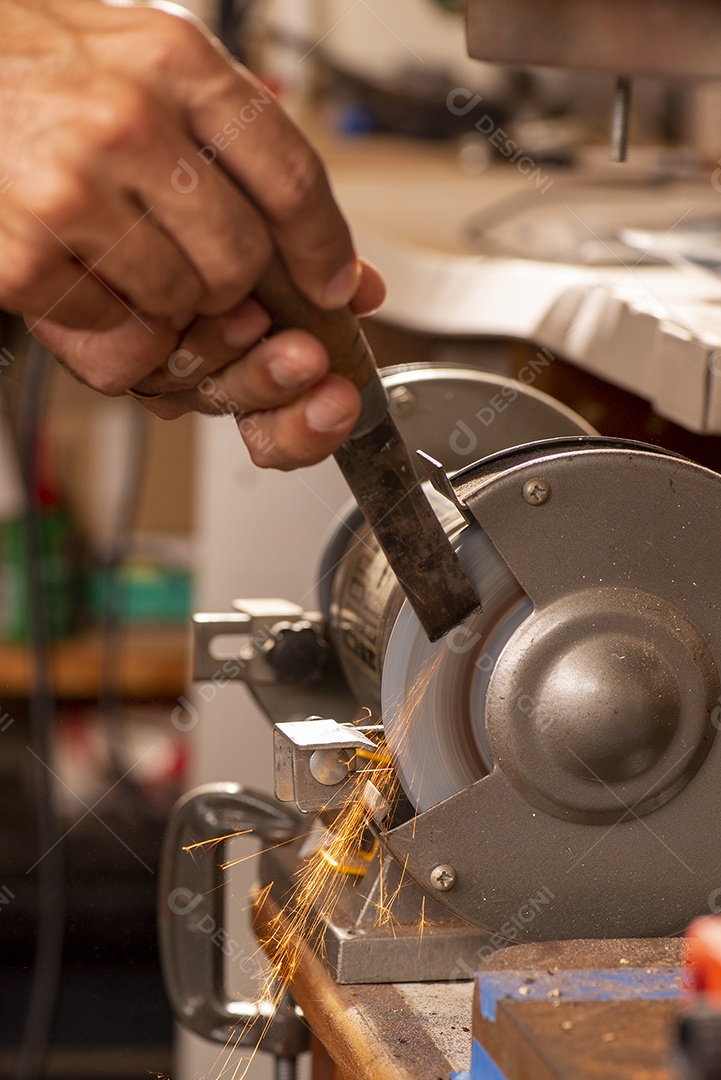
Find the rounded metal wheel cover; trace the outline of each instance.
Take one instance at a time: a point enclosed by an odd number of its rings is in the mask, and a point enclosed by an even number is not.
[[[395,759],[422,812],[383,835],[385,847],[419,886],[429,888],[435,866],[453,867],[455,886],[435,898],[460,918],[512,941],[564,938],[661,936],[680,932],[695,917],[707,914],[720,882],[721,836],[713,815],[721,779],[721,581],[716,539],[721,535],[721,476],[654,447],[600,439],[517,448],[454,476],[455,493],[481,527],[532,606],[498,647],[483,701],[486,748],[478,738],[473,769],[492,769],[438,803],[416,774],[439,775],[438,746],[457,741],[455,716],[466,698],[463,680],[440,701],[445,711],[435,713],[435,743],[413,736],[413,722],[391,721]],[[476,728],[482,719],[477,698],[470,713]],[[493,556],[486,553],[483,568],[494,567]],[[527,497],[542,489],[544,499]]]

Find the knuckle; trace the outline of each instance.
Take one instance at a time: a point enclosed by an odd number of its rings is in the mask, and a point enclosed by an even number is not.
[[[274,423],[262,424],[255,418],[257,414],[247,413],[238,423],[238,428],[251,460],[258,468],[283,468],[282,460],[283,454],[279,452],[275,438],[276,432]]]
[[[262,454],[251,444],[246,441],[245,445],[248,451],[249,456],[253,464],[257,467],[265,469],[273,467],[275,463],[270,461],[268,457]]]
[[[0,271],[0,294],[4,303],[13,305],[23,311],[35,312],[37,316],[51,308],[53,317],[57,318],[60,310],[64,307],[71,311],[78,306],[78,297],[72,286],[78,279],[67,273],[67,264],[63,256],[47,242],[45,236],[29,237],[23,242],[11,244],[6,251],[7,261]]]
[[[112,397],[119,397],[126,393],[129,385],[127,378],[123,378],[119,373],[107,370],[103,364],[91,367],[82,374],[83,379],[91,389],[105,396]]]
[[[31,233],[35,238],[33,244],[36,249],[33,257],[28,256],[25,261],[30,266],[36,262],[44,264],[45,260],[43,251],[48,239],[41,230],[51,229],[56,232],[62,231],[79,222],[87,211],[88,201],[88,193],[85,185],[80,178],[69,170],[55,166],[50,166],[33,178],[32,186],[27,186],[25,204],[33,217],[29,224]]]
[[[32,301],[39,287],[46,283],[49,268],[47,259],[44,253],[37,249],[25,247],[15,252],[12,265],[12,275],[7,284],[7,291],[13,298],[14,302],[24,304],[28,298]]]
[[[325,170],[320,160],[309,147],[303,147],[286,160],[283,168],[279,169],[275,200],[275,215],[280,223],[293,219],[310,209],[318,200],[319,195],[327,188],[327,180]]]
[[[160,318],[169,318],[184,310],[194,310],[202,294],[200,282],[189,275],[160,268],[156,278],[143,280],[142,305],[147,314]]]
[[[86,109],[84,133],[86,144],[93,151],[109,151],[121,149],[140,149],[152,143],[157,133],[151,96],[141,87],[127,80],[108,81],[96,90],[93,101]]]
[[[269,262],[273,252],[270,238],[267,233],[258,231],[252,235],[252,247],[247,246],[248,236],[242,237],[240,244],[224,247],[222,260],[202,267],[203,278],[206,288],[206,293],[198,309],[202,314],[214,316],[224,314],[246,297],[260,277],[262,271]]]
[[[209,69],[216,54],[214,50],[204,35],[189,18],[178,15],[151,9],[144,9],[143,46],[144,56],[150,68],[159,74],[180,71],[186,74],[198,74]]]

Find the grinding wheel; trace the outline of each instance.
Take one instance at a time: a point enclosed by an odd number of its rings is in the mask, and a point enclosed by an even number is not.
[[[404,792],[418,811],[426,810],[478,780],[492,770],[492,760],[485,729],[485,702],[490,677],[505,643],[533,609],[531,603],[482,529],[474,525],[465,527],[456,535],[455,546],[462,564],[483,597],[483,610],[438,642],[430,643],[409,605],[403,607],[392,632],[383,668],[382,699],[386,737]]]

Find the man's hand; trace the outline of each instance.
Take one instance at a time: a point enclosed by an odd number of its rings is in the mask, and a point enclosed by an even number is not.
[[[53,351],[86,382],[108,394],[120,394],[128,381],[143,394],[161,394],[141,402],[150,412],[169,420],[191,410],[211,414],[226,413],[245,414],[238,425],[251,457],[258,466],[285,469],[314,464],[333,452],[348,436],[360,413],[360,395],[348,380],[328,372],[329,356],[318,341],[304,332],[291,330],[265,337],[272,325],[268,315],[254,299],[245,299],[226,315],[198,318],[180,335],[166,321],[152,320],[152,339],[167,359],[146,376],[149,333],[131,314],[119,325],[103,332],[87,332],[44,323],[40,336]],[[367,264],[360,263],[360,284],[351,305],[356,314],[367,314],[381,304],[385,291],[378,273]],[[118,383],[97,386],[98,379],[110,371]]]
[[[164,395],[145,402],[158,415],[170,417],[194,407],[210,412],[251,411],[275,447],[258,457],[257,445],[250,450],[257,462],[285,468],[321,459],[346,437],[358,413],[357,395],[347,382],[326,374],[328,359],[314,340],[291,332],[261,342],[270,325],[267,315],[248,297],[276,247],[301,291],[320,307],[338,307],[355,297],[358,311],[377,306],[383,291],[378,274],[358,263],[346,224],[333,199],[321,162],[266,88],[188,21],[147,7],[109,7],[94,0],[2,0],[0,26],[0,305],[24,314],[30,330],[53,349],[80,378],[107,395],[134,389]]]

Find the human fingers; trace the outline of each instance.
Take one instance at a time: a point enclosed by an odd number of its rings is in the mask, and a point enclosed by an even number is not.
[[[16,273],[0,274],[0,295],[2,307],[14,313],[31,312],[29,325],[31,329],[43,319],[58,320],[67,326],[104,329],[121,321],[127,309],[123,301],[75,260],[59,255],[45,257],[36,251],[31,255],[24,250],[15,262]],[[4,256],[12,266],[13,245],[2,245]]]
[[[189,196],[208,184],[213,171],[224,171],[261,211],[298,287],[320,307],[337,307],[349,301],[357,289],[358,269],[349,229],[336,203],[321,160],[269,90],[243,66],[232,63],[186,20],[174,19],[160,12],[145,9],[142,14],[146,42],[145,56],[152,56],[152,65],[144,65],[138,76],[156,91],[169,97],[183,113],[200,151],[191,157],[182,154],[185,167],[190,166]],[[181,201],[172,200],[166,189],[167,213],[173,213],[179,237],[187,226]]]
[[[359,260],[360,268],[360,273],[357,291],[351,301],[350,306],[354,313],[359,316],[366,316],[375,313],[382,305],[386,296],[386,287],[385,282],[379,270],[371,263],[366,260]]]
[[[272,328],[272,319],[256,300],[249,298],[221,316],[200,318],[193,321],[177,348],[169,357],[167,363],[150,374],[138,388],[145,392],[166,392],[186,389],[201,382],[204,377],[241,358]],[[285,343],[292,343],[297,339],[273,334],[269,349],[261,349],[257,356],[272,358],[281,385],[289,388],[304,385],[311,374],[319,378],[327,372],[327,362],[321,371],[317,366],[306,372],[303,366],[305,358],[294,349],[286,355]],[[350,306],[362,313],[374,310],[381,304],[385,294],[385,285],[378,271],[370,263],[361,263],[360,290]]]
[[[126,392],[165,363],[178,343],[179,334],[169,321],[126,310],[123,322],[101,331],[68,327],[59,322],[28,312],[24,316],[26,323],[36,338],[43,344],[82,382],[106,396],[119,396]]]
[[[186,309],[219,314],[243,298],[262,272],[273,246],[279,245],[300,288],[323,306],[339,306],[357,291],[358,269],[348,228],[334,200],[321,161],[266,88],[248,72],[233,63],[184,20],[145,8],[111,8],[82,0],[46,0],[37,6],[6,0],[0,49],[7,75],[0,79],[3,144],[1,167],[8,168],[3,220],[23,249],[13,263],[13,283],[0,281],[0,302],[73,325],[106,326],[122,318],[122,303],[160,317],[171,312],[178,318]],[[52,41],[51,64],[32,47],[36,40]],[[196,175],[184,185],[176,175],[184,161]],[[116,208],[135,215],[138,223],[114,222]],[[77,281],[87,269],[108,284]],[[28,109],[27,70],[32,74],[33,99]],[[24,79],[16,78],[18,62],[27,68]]]
[[[353,385],[341,376],[330,374],[287,404],[279,407],[242,414],[235,399],[233,381],[226,370],[210,378],[193,394],[171,394],[141,403],[150,411],[166,419],[173,419],[189,410],[213,413],[226,410],[236,415],[239,429],[253,462],[260,467],[285,471],[314,464],[324,459],[346,440],[357,420],[361,409],[360,395]]]
[[[179,334],[173,349],[161,362],[134,384],[134,389],[150,394],[192,390],[207,376],[240,359],[270,331],[272,323],[269,316],[255,299],[247,299],[242,301],[222,316],[200,317],[195,319]]]
[[[159,370],[133,388],[143,394],[157,393],[161,395],[144,402],[157,415],[170,419],[192,410],[210,414],[232,413],[237,414],[276,409],[294,401],[315,384],[324,379],[328,370],[328,355],[319,341],[302,331],[288,330],[261,341],[235,361],[218,368],[211,374],[202,375],[189,364],[185,383],[182,374],[171,381],[164,371]],[[162,385],[170,385],[171,389],[163,391]]]
[[[195,409],[208,413],[244,412],[276,408],[296,398],[304,390],[325,376],[328,369],[328,358],[324,348],[316,339],[300,331],[290,330],[275,335],[257,344],[231,363],[219,364],[217,351],[210,360],[203,361],[202,354],[181,347],[171,354],[167,363],[132,387],[141,394],[162,394],[164,401],[157,400],[155,411],[165,416]]]
[[[279,469],[285,471],[318,463],[338,448],[347,439],[360,414],[361,404],[359,392],[347,379],[331,374],[284,408],[246,415],[239,423],[239,429],[253,461],[258,467]]]

